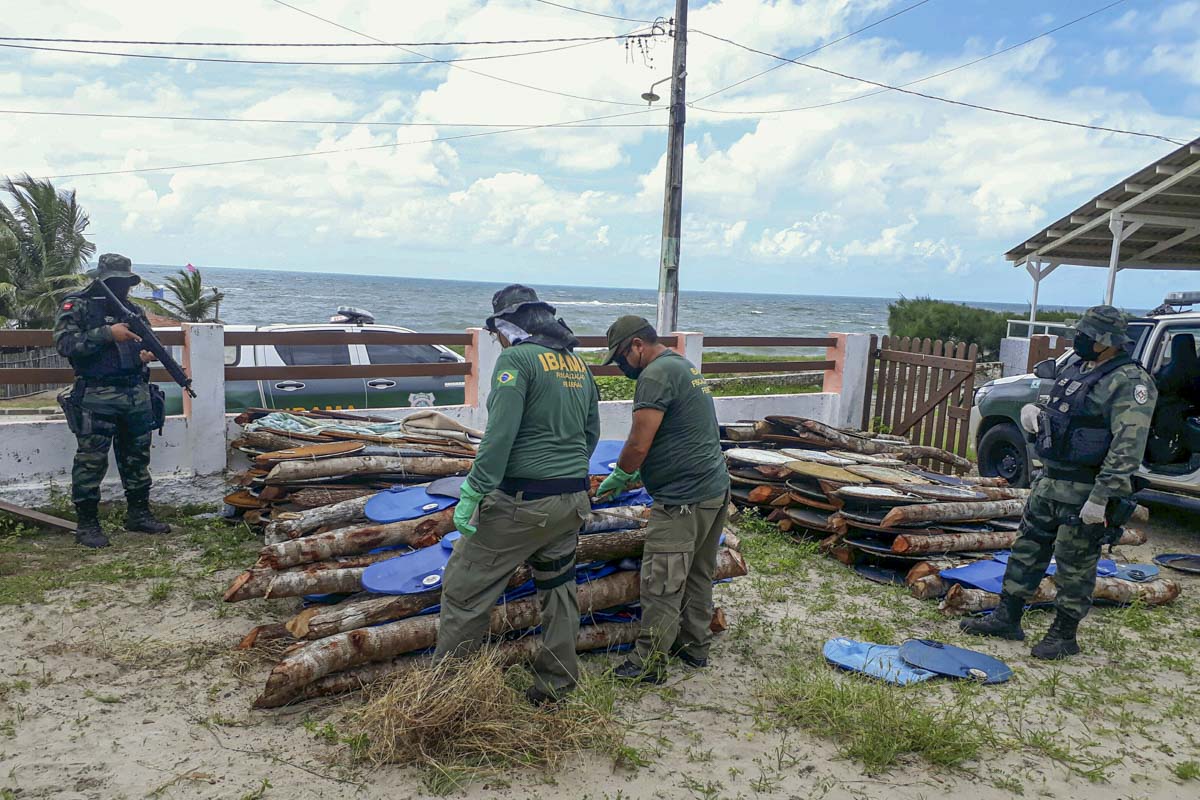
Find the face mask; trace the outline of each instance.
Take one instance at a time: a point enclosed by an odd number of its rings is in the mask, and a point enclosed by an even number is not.
[[[1099,357],[1099,353],[1096,341],[1091,337],[1083,333],[1076,333],[1073,342],[1073,348],[1076,354],[1082,359],[1086,361],[1094,361]]]
[[[626,377],[632,380],[636,380],[642,372],[642,368],[636,368],[629,364],[625,356],[618,356],[615,360],[616,365]]]

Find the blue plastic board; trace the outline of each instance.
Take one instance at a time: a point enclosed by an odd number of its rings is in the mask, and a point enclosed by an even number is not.
[[[1003,662],[991,656],[971,650],[929,640],[911,639],[902,643],[899,649],[900,659],[914,667],[944,676],[974,680],[987,684],[1004,683],[1012,677],[1012,670]]]
[[[615,498],[602,502],[592,502],[592,508],[597,509],[641,505],[652,505],[653,501],[651,497],[643,487],[639,489],[619,495]]]
[[[425,487],[393,487],[377,494],[367,501],[364,511],[365,516],[372,521],[383,524],[415,519],[438,512],[456,504],[457,500],[451,497],[430,495]]]
[[[446,535],[439,543],[368,566],[364,572],[362,580],[364,590],[377,594],[396,595],[416,594],[440,588],[445,567],[453,548],[453,542],[462,536],[456,531]]]
[[[827,641],[823,648],[823,654],[827,661],[839,668],[868,675],[896,685],[908,685],[925,681],[934,677],[936,673],[910,665],[901,659],[898,647],[861,642],[844,638],[836,638]]]
[[[941,571],[939,574],[942,579],[997,594],[1001,593],[1004,574],[1009,556],[1004,553],[989,560],[976,561],[965,566]],[[1115,576],[1119,572],[1116,563],[1110,560],[1104,559],[1098,563],[1097,572],[1098,576]],[[1046,570],[1046,575],[1051,576],[1056,573],[1056,565],[1052,562]]]
[[[597,445],[589,461],[589,475],[608,475],[612,473],[624,444],[624,440],[600,440]]]

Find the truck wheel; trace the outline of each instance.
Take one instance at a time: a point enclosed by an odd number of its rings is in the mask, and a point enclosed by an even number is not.
[[[989,429],[979,440],[977,453],[980,476],[989,477],[1003,477],[1011,486],[1023,488],[1029,486],[1029,471],[1030,467],[1026,442],[1019,428],[1015,424],[1007,423],[997,425]]]

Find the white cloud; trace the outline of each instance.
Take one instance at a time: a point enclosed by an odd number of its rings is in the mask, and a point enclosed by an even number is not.
[[[837,218],[832,215],[822,212],[807,220],[796,221],[786,228],[776,230],[764,229],[758,241],[751,246],[751,253],[765,259],[781,259],[785,258],[802,259],[814,256],[820,252],[823,244],[821,237],[824,230],[837,222]]]

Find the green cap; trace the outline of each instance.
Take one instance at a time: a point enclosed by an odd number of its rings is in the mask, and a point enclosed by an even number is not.
[[[555,314],[555,308],[539,299],[536,293],[532,288],[518,284],[512,284],[496,292],[492,297],[493,313],[485,322],[485,328],[490,331],[495,331],[494,322],[497,317],[511,314],[525,307],[537,305],[546,308],[551,314]]]
[[[125,280],[135,285],[141,282],[140,277],[133,273],[130,259],[122,255],[113,253],[108,253],[100,256],[98,260],[98,267],[87,272],[85,276],[101,281],[112,279]]]
[[[608,354],[602,365],[608,365],[614,361],[618,352],[630,338],[648,328],[653,331],[653,327],[649,321],[642,317],[634,315],[625,315],[617,319],[607,330]]]
[[[1099,305],[1088,309],[1075,326],[1075,330],[1089,336],[1099,344],[1106,347],[1122,347],[1132,342],[1127,334],[1128,318],[1121,310],[1109,305]]]

